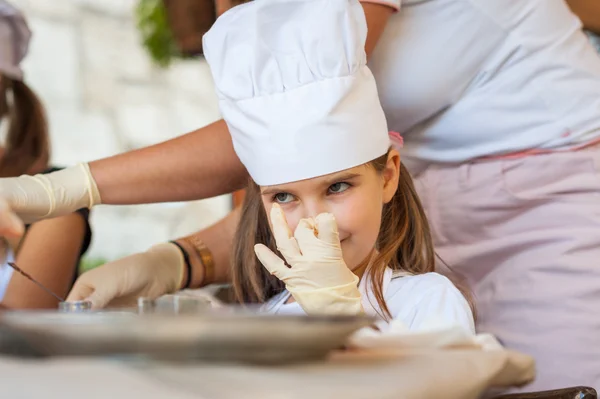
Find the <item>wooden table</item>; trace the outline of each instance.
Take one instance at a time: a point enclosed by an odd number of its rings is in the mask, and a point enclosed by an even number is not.
[[[303,398],[376,399],[479,398],[489,387],[522,385],[532,380],[534,375],[534,363],[530,357],[513,352],[503,351],[486,352],[473,350],[439,350],[413,353],[386,353],[368,352],[334,354],[328,361],[312,364],[272,367],[223,364],[174,364],[76,358],[67,358],[48,360],[28,360],[0,357],[1,397],[11,398],[78,399],[128,399],[132,398],[151,399],[159,398],[180,399],[199,398],[222,399],[258,398],[297,399]]]

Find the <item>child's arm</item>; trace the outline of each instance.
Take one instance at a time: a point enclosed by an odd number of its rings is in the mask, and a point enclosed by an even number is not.
[[[73,213],[68,215],[38,222],[30,226],[20,246],[15,263],[52,291],[63,297],[67,294],[73,282],[82,246],[86,233],[86,221],[80,213]],[[13,273],[3,300],[4,305],[13,309],[36,308],[57,308],[58,300],[54,298],[18,273]]]

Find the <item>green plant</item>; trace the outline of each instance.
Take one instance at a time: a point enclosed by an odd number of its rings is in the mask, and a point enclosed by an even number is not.
[[[168,67],[173,59],[181,57],[178,50],[168,22],[165,6],[162,0],[140,0],[136,7],[136,24],[141,34],[143,45],[148,52],[152,60],[159,66],[163,68]]]
[[[78,274],[81,274],[88,271],[107,263],[107,260],[102,258],[92,258],[84,257],[80,262],[78,270]]]

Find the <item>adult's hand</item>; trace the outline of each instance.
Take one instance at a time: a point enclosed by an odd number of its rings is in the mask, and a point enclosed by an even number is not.
[[[145,297],[153,299],[163,295],[172,293],[182,288],[185,267],[182,253],[176,245],[169,243],[155,245],[146,252],[134,254],[106,264],[85,273],[78,278],[66,301],[90,300],[93,308],[132,306],[135,305],[138,297]]]
[[[19,237],[23,234],[24,229],[24,225],[20,218],[13,212],[10,206],[7,201],[0,197],[0,237],[8,237],[12,238]],[[3,242],[4,245],[4,239]]]
[[[90,208],[100,202],[100,196],[97,187],[87,164],[80,164],[69,168],[48,174],[39,174],[34,176],[24,175],[19,177],[5,178],[0,179],[0,197],[3,201],[4,208],[0,210],[2,212],[0,222],[0,235],[7,234],[13,234],[18,223],[14,218],[15,215],[25,223],[31,223],[42,219],[65,215],[76,211],[82,208]]]

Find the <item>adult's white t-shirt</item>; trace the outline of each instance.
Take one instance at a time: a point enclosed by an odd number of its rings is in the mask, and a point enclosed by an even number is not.
[[[564,0],[404,0],[400,11],[392,15],[368,64],[377,80],[380,96],[390,129],[401,133],[404,138],[403,158],[412,169],[431,163],[457,163],[488,156],[496,156],[528,150],[548,150],[567,149],[588,143],[600,138],[600,57],[582,30],[581,22],[570,10]],[[400,0],[373,1],[400,8]]]

